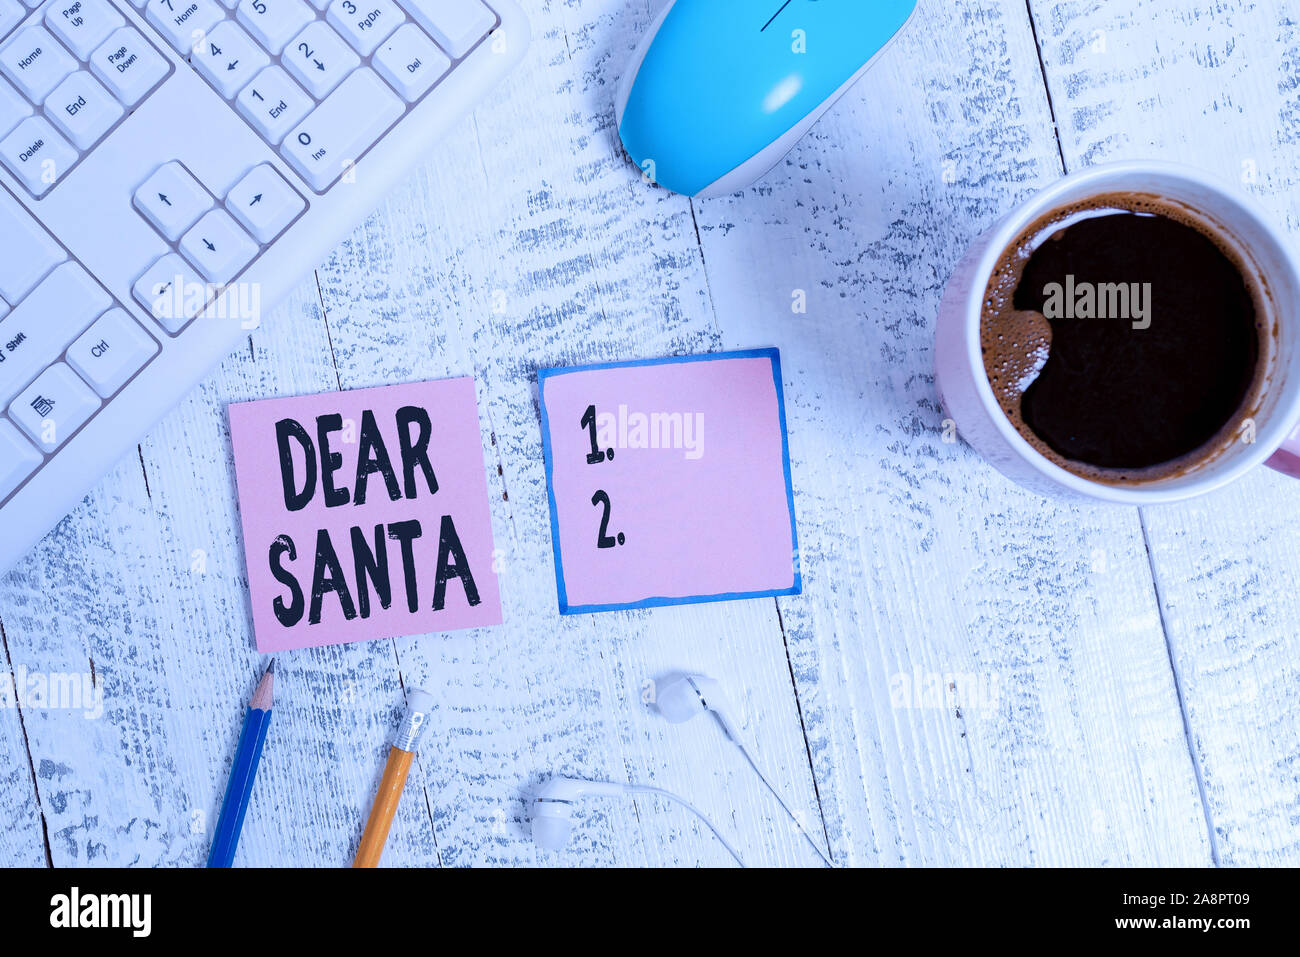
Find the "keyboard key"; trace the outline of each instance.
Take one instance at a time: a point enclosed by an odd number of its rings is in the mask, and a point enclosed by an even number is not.
[[[0,419],[0,500],[4,499],[16,489],[42,462],[42,456],[21,434],[8,420]]]
[[[248,36],[238,25],[225,20],[211,31],[200,49],[191,56],[191,62],[225,99],[229,99],[250,82],[257,73],[269,64],[269,58]]]
[[[236,104],[240,112],[266,140],[274,146],[278,146],[288,132],[298,124],[312,110],[313,102],[279,66],[271,66],[264,70],[239,93]]]
[[[113,395],[160,350],[158,344],[122,309],[114,308],[99,319],[72,344],[67,353],[67,362],[105,400]]]
[[[307,206],[304,200],[271,165],[263,164],[252,171],[230,191],[225,200],[225,206],[247,231],[261,244],[271,243]]]
[[[375,53],[373,62],[375,69],[409,104],[415,102],[440,78],[450,69],[451,61],[415,24],[405,24]]]
[[[76,151],[50,125],[43,117],[31,117],[24,121],[0,143],[0,159],[24,184],[36,196],[41,196],[57,182],[58,177],[75,163],[78,157]]]
[[[18,303],[56,266],[66,259],[64,251],[22,208],[4,193],[0,191],[0,296],[8,303]]]
[[[137,280],[133,287],[133,296],[162,327],[172,334],[177,333],[205,309],[208,302],[216,293],[181,256],[175,253],[168,253],[155,262],[146,273]]]
[[[255,39],[271,54],[278,55],[293,38],[315,19],[312,12],[302,0],[239,0],[236,16]]]
[[[363,57],[368,56],[405,21],[404,15],[391,0],[333,0],[328,9],[327,20],[344,39]]]
[[[206,36],[215,25],[224,19],[224,10],[211,0],[148,0],[147,19],[162,33],[177,52],[187,57]]]
[[[7,403],[46,366],[57,359],[74,339],[111,306],[111,299],[78,263],[67,262],[57,268],[21,303],[0,324],[0,404]]]
[[[41,103],[66,76],[77,68],[77,63],[42,26],[32,25],[21,30],[0,52],[0,69],[32,103]]]
[[[81,60],[87,60],[93,51],[106,40],[113,31],[121,27],[124,22],[119,13],[105,0],[57,0],[46,9],[45,21],[50,30]]]
[[[0,37],[5,36],[24,19],[28,12],[15,0],[0,0]]]
[[[206,212],[215,206],[213,198],[179,162],[172,161],[159,168],[135,193],[134,205],[168,241],[175,242]]]
[[[25,5],[30,9],[34,9],[37,7],[39,7],[44,0],[24,0]]]
[[[287,138],[280,150],[314,190],[323,191],[331,184],[385,132],[404,112],[403,104],[369,68],[356,71]]]
[[[258,253],[257,244],[241,229],[225,210],[212,210],[184,235],[179,244],[181,253],[212,283],[223,284],[232,281]]]
[[[360,60],[329,26],[316,20],[299,34],[285,50],[282,56],[282,63],[310,94],[318,100],[324,99],[346,76],[359,66]]]
[[[403,0],[403,4],[415,20],[455,59],[465,56],[495,24],[496,16],[479,0]]]
[[[45,111],[78,149],[87,150],[105,134],[123,114],[123,109],[88,72],[80,71],[71,75],[59,86],[45,103]]]
[[[14,90],[12,86],[4,80],[0,78],[0,138],[14,129],[21,121],[32,114],[32,106]]]
[[[129,26],[116,31],[93,54],[90,61],[91,71],[125,107],[134,107],[168,72],[167,62],[147,43],[139,32]]]
[[[46,453],[53,453],[77,431],[101,406],[100,400],[75,374],[66,364],[59,363],[45,370],[10,406],[10,415]]]

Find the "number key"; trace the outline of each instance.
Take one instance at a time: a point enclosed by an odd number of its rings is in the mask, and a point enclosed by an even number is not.
[[[333,0],[327,12],[327,20],[361,56],[368,56],[404,22],[404,15],[391,0]]]
[[[409,103],[414,103],[441,77],[450,69],[451,61],[415,24],[407,23],[396,31],[375,53],[373,63],[375,69]]]
[[[350,73],[361,63],[358,56],[348,48],[334,31],[322,21],[315,21],[299,34],[283,54],[282,62],[316,100],[323,99]]]
[[[238,94],[236,105],[240,112],[270,144],[279,145],[287,133],[305,118],[314,106],[313,102],[279,66],[269,66]]]
[[[266,50],[274,55],[279,55],[291,39],[314,19],[312,12],[301,0],[239,0],[236,17]]]
[[[165,36],[176,51],[187,56],[212,28],[224,18],[224,11],[211,0],[148,0],[147,19]]]
[[[240,27],[229,21],[224,21],[209,33],[201,46],[196,49],[191,59],[198,70],[217,90],[226,99],[233,98],[258,72],[269,64],[269,58],[248,36]]]

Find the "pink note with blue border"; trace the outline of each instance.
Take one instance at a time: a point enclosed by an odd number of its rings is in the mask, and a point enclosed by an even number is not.
[[[773,349],[542,370],[539,374],[543,437],[560,612],[572,614],[800,593],[801,582],[779,353]]]

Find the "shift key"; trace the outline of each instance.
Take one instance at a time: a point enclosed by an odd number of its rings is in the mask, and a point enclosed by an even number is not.
[[[322,192],[345,172],[404,112],[404,104],[372,70],[362,67],[348,76],[337,89],[286,138],[281,149],[286,158],[316,192]]]
[[[111,299],[78,263],[68,262],[56,268],[31,294],[0,322],[0,405],[7,404],[48,365],[58,359],[77,336],[111,306]]]

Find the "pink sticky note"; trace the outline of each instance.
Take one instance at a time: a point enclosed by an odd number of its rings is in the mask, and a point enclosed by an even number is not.
[[[462,378],[230,405],[229,412],[257,648],[267,652],[502,623],[483,451],[473,378]]]
[[[548,370],[538,373],[560,612],[567,614],[798,593],[801,588],[778,351],[772,349]]]

